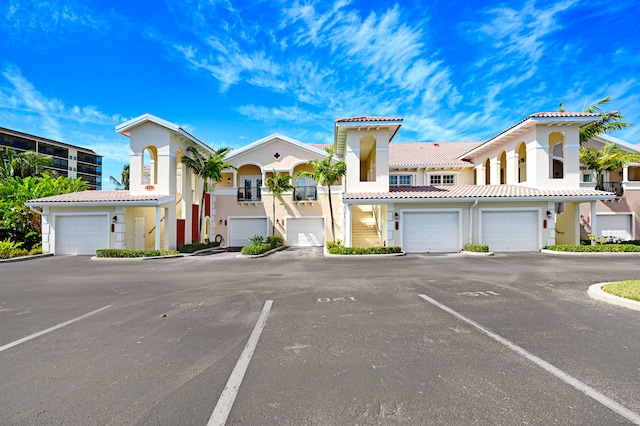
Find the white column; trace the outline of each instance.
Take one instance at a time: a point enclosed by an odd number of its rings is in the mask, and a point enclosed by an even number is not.
[[[163,209],[160,206],[156,207],[155,236],[155,250],[160,250],[161,248],[160,244],[161,236],[161,228],[160,230],[161,222],[161,214]]]
[[[596,201],[592,201],[590,202],[591,208],[591,233],[595,234],[597,238],[600,235],[597,235],[597,210],[596,205],[597,207]],[[592,245],[595,245],[595,241],[592,241]]]
[[[343,243],[345,247],[351,247],[351,243],[352,239],[351,237],[352,223],[352,204],[345,204],[345,216],[344,243]]]
[[[623,183],[627,183],[629,181],[628,176],[629,166],[627,165],[626,164],[623,168],[622,173],[623,171],[622,181]]]
[[[126,209],[119,206],[115,208],[115,214],[117,218],[115,225],[115,244],[114,248],[119,249],[125,249],[125,238],[126,230],[125,217]]]
[[[490,160],[490,184],[493,185],[499,185],[500,183],[500,162],[498,158],[494,158]]]
[[[233,187],[236,188],[237,188],[237,169],[234,169],[232,173],[233,175]]]
[[[518,170],[519,166],[518,161],[518,154],[512,151],[507,153],[506,154],[506,161],[505,180],[505,184],[514,184],[518,183]]]
[[[476,171],[476,184],[479,185],[486,185],[486,181],[485,177],[486,173],[486,169],[483,165],[479,165],[475,167]]]

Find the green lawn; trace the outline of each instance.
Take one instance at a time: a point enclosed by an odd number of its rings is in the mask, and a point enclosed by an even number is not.
[[[621,297],[637,301],[640,301],[640,280],[629,280],[605,285],[603,289],[605,292]]]

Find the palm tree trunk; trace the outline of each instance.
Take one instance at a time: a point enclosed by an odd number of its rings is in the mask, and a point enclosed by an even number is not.
[[[274,194],[273,198],[272,211],[272,235],[275,236],[275,225],[276,217],[275,219],[276,203],[276,197]]]
[[[330,185],[328,185],[328,190],[329,204],[330,210],[331,224],[332,236],[332,240],[335,244],[335,232],[334,217],[332,205],[332,201]]]

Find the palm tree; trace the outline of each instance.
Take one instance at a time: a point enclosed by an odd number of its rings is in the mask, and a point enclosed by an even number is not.
[[[583,112],[588,113],[595,113],[600,114],[600,119],[592,123],[590,123],[580,128],[580,144],[582,145],[589,140],[596,136],[625,128],[634,124],[630,122],[624,121],[624,117],[620,111],[602,112],[601,107],[610,103],[610,96],[606,96],[585,108]],[[559,112],[566,112],[562,102],[561,102],[558,107]]]
[[[272,216],[272,235],[275,235],[275,224],[276,220],[275,213],[275,208],[276,199],[280,197],[283,193],[294,188],[291,183],[291,177],[289,174],[283,175],[279,175],[274,169],[271,176],[266,178],[265,184],[268,189],[272,194],[273,198],[272,209],[273,207]]]
[[[53,162],[52,158],[48,155],[41,154],[33,151],[26,151],[17,153],[13,148],[5,147],[0,154],[0,178],[16,177],[23,178],[31,176],[40,176]]]
[[[196,148],[191,146],[186,150],[194,157],[183,156],[181,160],[184,166],[192,170],[195,175],[204,180],[201,198],[199,225],[200,235],[202,235],[202,228],[204,217],[204,203],[205,193],[209,192],[209,182],[212,181],[215,183],[222,181],[222,170],[229,168],[234,168],[234,166],[224,160],[225,158],[233,148],[227,147],[223,147],[213,151],[208,157],[204,157]]]
[[[588,146],[580,147],[580,162],[585,168],[596,172],[596,189],[604,189],[603,184],[603,172],[618,170],[624,167],[624,165],[630,162],[640,161],[640,154],[632,154],[623,152],[619,146],[611,142],[609,142],[599,149],[592,146]]]
[[[327,186],[331,220],[332,239],[335,243],[335,226],[331,193],[331,186],[340,180],[346,173],[346,163],[343,161],[334,162],[332,149],[328,148],[326,150],[329,155],[325,158],[321,160],[312,160],[307,163],[312,166],[314,170],[313,172],[303,171],[298,174],[298,178],[303,177],[309,177],[314,180],[320,185]]]
[[[114,185],[117,190],[129,190],[129,186],[130,164],[125,164],[121,172],[121,179],[119,180],[112,176],[110,176],[109,181]]]

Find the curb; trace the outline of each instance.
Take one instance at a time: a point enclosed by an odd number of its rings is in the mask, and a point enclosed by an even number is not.
[[[493,256],[494,254],[494,252],[474,252],[462,250],[460,253],[464,255],[477,256]]]
[[[588,289],[588,293],[591,298],[604,302],[615,305],[635,310],[640,311],[640,302],[628,299],[613,295],[602,290],[602,287],[608,284],[611,284],[611,282],[607,282],[603,283],[598,283],[591,285]]]
[[[539,252],[546,254],[552,254],[574,256],[589,256],[596,255],[613,256],[613,257],[617,256],[621,257],[628,256],[632,257],[633,256],[640,256],[640,252],[567,252],[550,250],[546,249],[543,249]]]
[[[323,250],[324,257],[339,258],[371,258],[392,257],[405,256],[406,254],[404,251],[399,253],[381,254],[375,254],[353,255],[338,255],[329,253],[325,246]]]
[[[275,252],[285,249],[289,247],[282,245],[284,246],[281,246],[258,255],[244,255],[240,254],[235,257],[239,259],[241,258],[246,259],[258,258],[265,257]]]
[[[47,253],[28,256],[30,255],[6,259],[0,259],[0,263],[3,263],[26,261],[37,259],[45,257],[53,256],[54,255],[50,253]]]

